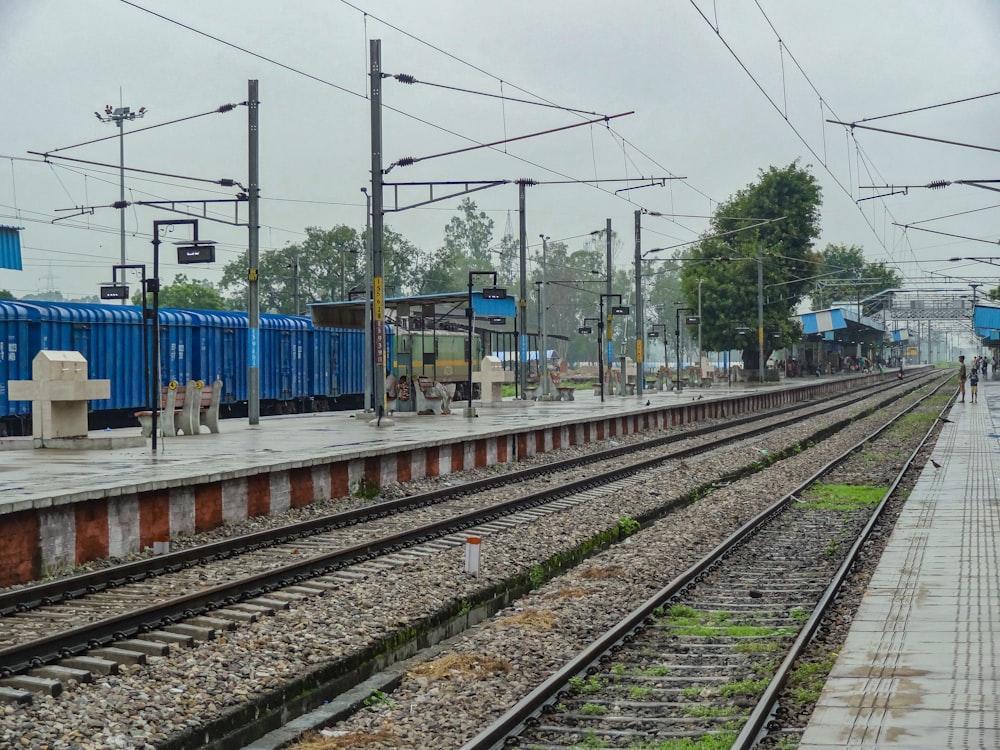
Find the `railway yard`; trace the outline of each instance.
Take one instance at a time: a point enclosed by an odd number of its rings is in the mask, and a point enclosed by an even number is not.
[[[0,661],[7,704],[0,706],[0,746],[22,748],[549,748],[797,747],[899,510],[926,463],[953,400],[949,374],[926,369],[901,381],[858,378],[842,392],[806,396],[746,414],[714,408],[716,416],[656,430],[610,430],[587,441],[559,440],[521,458],[352,493],[173,537],[169,553],[136,552],[93,560],[40,582],[11,586],[0,593]],[[465,572],[467,537],[482,538],[479,575]],[[651,409],[678,408],[680,395],[653,393]],[[732,395],[720,390],[705,400],[723,402]],[[518,415],[512,431],[533,429]]]

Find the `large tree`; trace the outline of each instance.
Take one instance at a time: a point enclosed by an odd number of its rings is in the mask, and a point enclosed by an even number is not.
[[[863,302],[884,290],[899,288],[902,282],[901,275],[881,262],[873,263],[865,260],[863,248],[834,244],[828,244],[821,253],[811,297],[815,308],[823,309],[837,302],[860,304],[862,310],[878,308],[878,303],[866,306]]]
[[[454,216],[445,227],[444,242],[435,253],[424,255],[421,259],[422,272],[419,277],[418,284],[420,293],[454,292],[467,289],[469,271],[494,271],[500,258],[491,251],[494,223],[486,213],[478,210],[474,201],[466,196],[459,205],[459,215]]]
[[[799,331],[793,317],[798,305],[811,288],[819,259],[811,248],[819,232],[821,190],[814,176],[795,162],[783,168],[772,167],[760,173],[758,180],[738,192],[716,209],[709,233],[682,261],[681,288],[685,306],[696,307],[701,278],[702,341],[704,349],[720,351],[735,348],[742,349],[744,366],[751,371],[757,370],[761,353],[757,335],[758,295],[761,287],[767,300],[763,307],[764,354],[797,338]],[[737,327],[748,327],[752,334],[741,336],[736,333]]]
[[[177,274],[172,284],[162,286],[158,295],[158,303],[161,308],[173,308],[207,310],[225,310],[231,308],[209,280],[188,279],[185,274]],[[136,305],[142,304],[142,294],[141,290],[133,294],[132,303]],[[152,305],[151,295],[147,294],[147,305]]]

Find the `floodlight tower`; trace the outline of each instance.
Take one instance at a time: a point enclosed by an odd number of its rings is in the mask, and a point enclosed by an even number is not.
[[[106,105],[103,116],[99,111],[94,113],[98,120],[105,123],[115,123],[119,129],[120,161],[120,201],[117,207],[120,212],[120,265],[126,265],[125,212],[125,182],[124,159],[124,124],[126,120],[131,121],[144,116],[147,108],[143,107],[132,113],[128,107],[111,108],[111,105]],[[130,300],[124,299],[121,304],[128,304]]]

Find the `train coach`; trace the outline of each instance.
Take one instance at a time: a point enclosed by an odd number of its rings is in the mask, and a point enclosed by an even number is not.
[[[133,412],[147,406],[150,380],[143,353],[142,312],[141,307],[34,301],[0,301],[0,434],[16,435],[31,434],[31,402],[9,400],[7,381],[31,379],[31,362],[39,350],[79,351],[88,361],[88,377],[111,380],[111,397],[90,402],[90,429],[136,425]],[[364,376],[364,344],[362,331],[314,327],[308,317],[260,314],[260,408],[263,415],[319,410],[360,408],[363,404]],[[247,313],[162,308],[159,312],[161,382],[222,379],[223,387],[221,413],[225,416],[244,416],[247,412],[248,317]],[[393,344],[391,331],[387,333],[390,352]]]

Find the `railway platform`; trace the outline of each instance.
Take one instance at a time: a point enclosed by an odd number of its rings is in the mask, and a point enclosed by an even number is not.
[[[1000,592],[1000,432],[1000,382],[980,379],[978,403],[954,403],[936,446],[898,520],[815,711],[798,747],[802,750],[885,748],[1000,748]]]
[[[128,555],[144,549],[167,549],[171,539],[330,499],[366,494],[383,486],[514,461],[572,445],[611,440],[617,436],[750,413],[840,392],[859,382],[877,382],[879,374],[791,379],[774,384],[644,392],[642,396],[608,397],[603,401],[587,392],[573,401],[533,402],[505,400],[495,405],[478,405],[476,418],[463,416],[464,402],[454,402],[452,415],[393,415],[393,427],[375,427],[351,412],[331,412],[263,418],[253,427],[244,419],[222,420],[219,433],[161,438],[155,455],[148,440],[143,447],[76,451],[52,449],[16,450],[31,447],[30,439],[0,438],[0,586],[23,583],[91,560]],[[139,426],[114,433],[139,436]]]

